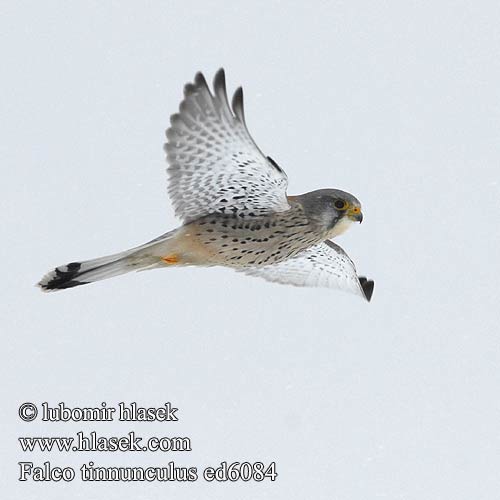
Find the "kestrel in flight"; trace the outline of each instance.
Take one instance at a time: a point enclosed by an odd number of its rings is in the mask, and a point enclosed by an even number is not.
[[[203,75],[197,72],[194,82],[186,84],[179,112],[172,116],[165,146],[168,164],[169,192],[176,214],[184,221],[181,226],[141,246],[116,254],[82,262],[74,262],[55,268],[37,284],[45,291],[65,289],[112,277],[132,271],[186,265],[230,267],[250,275],[285,284],[334,288],[354,293],[370,301],[375,282],[358,276],[354,264],[342,248],[329,240],[344,232],[352,222],[362,222],[361,203],[352,194],[336,189],[322,189],[295,196],[287,196],[287,176],[281,167],[271,158],[263,154],[252,139],[245,122],[241,87],[236,90],[230,107],[227,96],[224,71],[220,69],[215,75],[212,94]]]

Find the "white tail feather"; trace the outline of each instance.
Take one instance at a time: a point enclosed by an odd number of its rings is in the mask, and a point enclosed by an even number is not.
[[[133,271],[156,267],[161,264],[161,257],[162,251],[150,251],[155,247],[165,247],[165,252],[168,245],[164,244],[173,236],[174,230],[161,236],[139,247],[115,254],[81,262],[74,262],[60,266],[45,275],[37,284],[42,290],[47,292],[70,288],[113,277]]]

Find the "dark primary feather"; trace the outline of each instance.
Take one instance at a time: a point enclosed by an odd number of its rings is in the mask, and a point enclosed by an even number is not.
[[[373,280],[369,280],[365,277],[360,276],[358,278],[363,291],[366,299],[369,303],[371,299],[373,294],[374,288],[374,282]]]

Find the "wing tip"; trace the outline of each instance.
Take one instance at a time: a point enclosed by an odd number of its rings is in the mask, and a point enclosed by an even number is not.
[[[185,84],[183,92],[185,97],[187,97],[195,92],[197,88],[197,85],[193,83],[190,82]]]
[[[202,87],[206,88],[208,90],[209,88],[206,80],[204,74],[200,71],[198,71],[195,75],[194,80],[194,84],[196,88]]]
[[[239,118],[242,123],[245,123],[244,113],[243,96],[243,90],[241,86],[235,90],[232,100],[232,108],[235,115]]]
[[[212,84],[213,86],[214,93],[227,107],[230,114],[231,110],[237,118],[246,126],[245,122],[243,100],[243,90],[241,86],[237,88],[232,97],[231,106],[229,106],[227,93],[225,69],[221,66],[214,75]],[[190,82],[184,85],[184,98],[187,98],[194,94],[198,90],[202,88],[210,93],[210,88],[202,72],[198,71],[195,75],[193,84]]]
[[[370,302],[373,294],[374,288],[374,282],[373,280],[369,280],[365,277],[361,276],[359,277],[358,277],[361,288],[367,301]]]
[[[223,105],[229,115],[231,115],[231,111],[228,100],[227,93],[225,73],[224,68],[220,68],[216,73],[213,80],[214,93]]]
[[[217,71],[214,76],[213,83],[214,88],[216,91],[219,87],[225,89],[226,85],[225,71],[223,67],[222,67],[217,70]]]

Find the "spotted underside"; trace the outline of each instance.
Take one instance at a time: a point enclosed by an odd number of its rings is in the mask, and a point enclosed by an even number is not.
[[[341,247],[328,240],[298,253],[293,257],[283,261],[269,265],[258,267],[242,268],[241,270],[248,275],[260,277],[272,282],[309,287],[323,287],[339,289],[359,295],[370,301],[374,287],[374,282],[363,277],[358,277],[354,264]]]
[[[237,89],[230,107],[227,96],[224,73],[221,69],[214,78],[214,96],[210,91],[203,75],[198,72],[193,84],[186,84],[184,92],[185,96],[180,105],[180,112],[171,116],[171,127],[166,131],[167,139],[165,146],[168,164],[169,192],[176,214],[187,222],[212,213],[244,213],[257,216],[287,210],[289,206],[286,195],[287,177],[283,170],[272,160],[268,158],[259,150],[248,131],[244,120],[242,89]]]
[[[179,259],[185,262],[202,263],[212,265],[222,265],[230,267],[253,266],[260,266],[284,260],[324,239],[322,233],[310,223],[300,204],[293,202],[290,210],[266,216],[252,217],[232,215],[212,214],[184,226],[179,236],[184,240],[183,247],[192,249]]]

